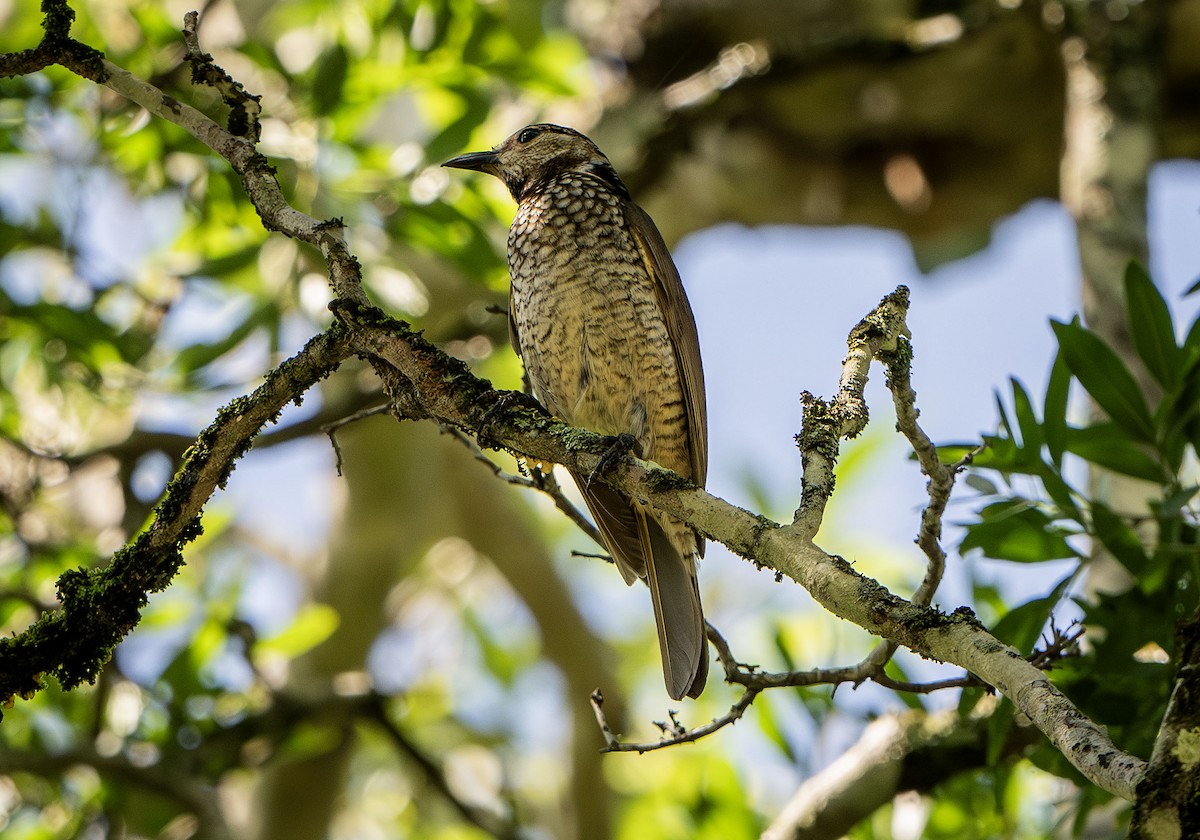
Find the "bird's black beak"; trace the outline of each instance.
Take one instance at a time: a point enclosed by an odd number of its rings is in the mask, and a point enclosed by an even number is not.
[[[499,164],[498,154],[494,151],[484,151],[465,154],[451,159],[441,165],[446,167],[487,172],[492,172]]]

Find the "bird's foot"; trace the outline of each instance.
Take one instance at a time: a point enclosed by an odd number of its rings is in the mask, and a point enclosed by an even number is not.
[[[601,456],[595,467],[587,476],[586,484],[589,488],[593,482],[607,473],[621,461],[631,453],[641,458],[642,448],[638,441],[632,434],[623,433],[609,439],[611,441],[607,449]]]
[[[497,443],[491,433],[490,427],[498,420],[503,413],[514,407],[526,407],[548,417],[550,413],[535,398],[528,394],[516,391],[493,391],[486,395],[483,399],[491,403],[485,410],[476,427],[475,434],[478,445],[482,448],[495,448]]]

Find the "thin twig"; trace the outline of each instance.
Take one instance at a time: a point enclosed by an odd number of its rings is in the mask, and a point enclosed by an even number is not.
[[[742,717],[762,689],[748,686],[743,694],[727,713],[699,727],[687,729],[679,722],[676,711],[669,711],[670,724],[660,722],[656,725],[665,733],[661,741],[640,743],[623,742],[612,732],[602,708],[603,696],[599,690],[593,691],[590,701],[599,726],[605,740],[604,752],[636,752],[640,754],[681,744],[693,742],[734,723]]]
[[[342,476],[343,461],[341,448],[336,436],[336,433],[346,426],[370,417],[387,413],[391,408],[390,404],[383,404],[359,410],[346,416],[322,425],[319,430],[328,437],[335,454],[337,475]]]
[[[538,491],[549,497],[558,509],[565,515],[586,535],[598,545],[605,546],[599,531],[575,505],[568,499],[550,470],[543,472],[538,465],[533,466],[528,477],[511,473],[503,469],[484,453],[473,438],[460,430],[446,424],[439,424],[440,431],[463,444],[471,454],[473,458],[486,466],[499,479],[509,484]],[[606,557],[606,555],[585,555],[589,556]]]
[[[465,820],[493,837],[514,840],[518,837],[518,825],[511,820],[494,812],[466,802],[455,793],[438,762],[429,756],[408,738],[390,718],[380,696],[371,695],[364,709],[366,716],[381,729],[395,748],[418,767],[425,778],[438,792]]]

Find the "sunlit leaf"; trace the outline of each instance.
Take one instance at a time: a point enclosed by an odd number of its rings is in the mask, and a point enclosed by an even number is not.
[[[336,630],[341,620],[336,610],[326,604],[310,603],[303,606],[289,625],[276,635],[258,641],[255,647],[259,650],[291,657],[297,656],[308,651],[325,641]]]

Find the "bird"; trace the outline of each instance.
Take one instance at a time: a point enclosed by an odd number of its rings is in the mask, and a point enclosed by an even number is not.
[[[697,328],[678,270],[654,221],[634,201],[610,162],[593,141],[571,127],[542,123],[525,126],[489,151],[468,153],[444,162],[443,166],[487,173],[501,179],[518,205],[507,240],[510,275],[509,328],[511,342],[524,365],[535,395],[548,411],[565,423],[632,442],[642,456],[704,487],[708,460],[706,397]],[[625,583],[645,580],[651,593],[666,688],[672,700],[701,695],[709,668],[696,562],[704,553],[704,540],[687,524],[590,477],[570,471]]]

